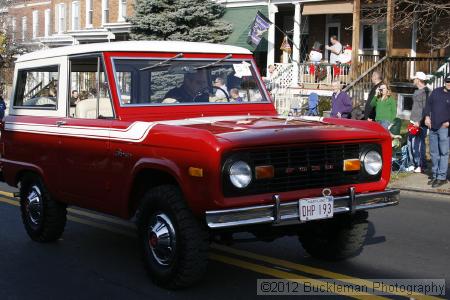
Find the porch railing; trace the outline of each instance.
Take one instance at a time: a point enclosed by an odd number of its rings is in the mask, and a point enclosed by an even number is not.
[[[412,78],[417,71],[421,71],[427,74],[430,74],[434,72],[443,65],[446,61],[446,57],[390,57],[390,76],[391,74],[390,80],[392,83],[399,82],[411,82]]]
[[[345,86],[344,91],[348,92],[352,98],[354,107],[360,107],[364,105],[372,86],[371,75],[373,71],[378,71],[386,77],[388,77],[391,84],[408,82],[412,84],[412,78],[417,70],[430,74],[437,72],[441,75],[433,79],[430,85],[433,89],[443,85],[443,79],[446,74],[450,74],[450,58],[438,57],[381,57],[374,55],[360,55],[360,62],[357,67],[359,76],[354,81],[350,81],[350,73],[353,66],[347,65],[339,69],[339,72],[333,69],[334,65],[326,64],[314,65],[310,63],[301,63],[299,66],[299,83],[303,84],[305,90],[310,89],[323,89],[325,93],[333,79],[339,79]],[[289,111],[289,108],[296,107],[304,103],[306,94],[304,95],[290,88],[297,85],[292,85],[293,73],[293,64],[276,64],[277,75],[275,81],[277,88],[273,93],[277,104],[277,108],[280,113]],[[325,77],[318,77],[315,67],[320,66]]]
[[[363,73],[355,80],[348,85],[344,90],[349,93],[353,100],[354,108],[363,105],[367,98],[369,92],[372,86],[371,79],[371,73],[374,71],[378,71],[385,76],[388,77],[391,84],[409,82],[407,83],[412,83],[412,77],[415,75],[416,71],[421,71],[427,74],[430,74],[436,72],[442,75],[432,81],[431,86],[433,89],[443,85],[443,79],[445,75],[450,73],[450,63],[449,58],[441,57],[383,57],[374,65]]]
[[[358,65],[357,74],[362,74],[372,67],[373,66],[382,58],[380,55],[376,54],[372,55],[372,54],[362,54],[358,56]]]
[[[371,78],[371,74],[373,71],[377,71],[381,73],[381,74],[385,74],[386,69],[387,65],[388,57],[385,56],[368,69],[346,87],[342,90],[349,94],[353,101],[353,107],[358,107],[363,104],[366,97],[372,86]]]
[[[444,79],[449,73],[450,75],[450,56],[443,65],[439,67],[439,68],[435,73],[440,75],[434,75],[430,77],[431,84],[430,84],[432,89],[434,89],[438,87],[442,87],[444,84]]]
[[[308,63],[300,63],[299,66],[299,83],[303,84],[306,87],[317,86],[319,89],[324,86],[330,86],[333,81],[336,80],[340,81],[342,85],[348,84],[350,82],[350,78],[351,66],[348,64],[334,64],[322,63],[318,64]]]
[[[275,85],[279,88],[284,89],[302,84],[309,88],[326,89],[330,87],[333,80],[338,80],[342,83],[343,87],[351,82],[350,74],[353,66],[350,64],[337,64],[304,62],[299,64],[299,71],[298,82],[293,82],[294,77],[293,74],[294,70],[293,63],[279,63],[275,64]],[[357,74],[360,74],[366,71],[379,61],[381,59],[379,55],[367,55],[363,54],[358,56]]]

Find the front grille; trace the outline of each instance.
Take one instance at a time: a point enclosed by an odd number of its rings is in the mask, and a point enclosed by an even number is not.
[[[226,196],[236,196],[246,194],[274,193],[313,188],[322,188],[342,185],[359,182],[367,181],[367,178],[362,178],[361,172],[343,172],[343,160],[350,159],[359,158],[360,154],[360,147],[366,147],[360,144],[328,144],[326,145],[318,145],[299,147],[283,147],[249,150],[239,154],[234,154],[233,157],[240,157],[245,159],[250,165],[253,171],[256,166],[273,165],[275,170],[275,177],[270,179],[254,180],[246,189],[238,190],[226,183],[226,176],[224,176],[224,191]]]

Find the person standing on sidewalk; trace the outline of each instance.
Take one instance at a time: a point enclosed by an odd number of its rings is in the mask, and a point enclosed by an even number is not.
[[[426,86],[425,82],[427,78],[426,74],[422,72],[416,72],[416,74],[413,78],[414,84],[417,88],[414,92],[413,97],[413,104],[410,119],[411,123],[418,131],[415,135],[410,133],[408,135],[408,149],[410,160],[412,163],[411,168],[414,172],[419,173],[426,169],[426,163],[425,154],[426,150],[425,145],[425,139],[427,135],[427,128],[424,123],[423,114],[430,91]]]
[[[449,139],[450,111],[450,74],[448,74],[445,79],[444,87],[438,88],[433,91],[429,97],[424,110],[425,124],[430,130],[429,138],[430,140],[430,151],[432,162],[432,174],[428,184],[434,188],[439,187],[447,183],[447,175],[449,155]]]
[[[333,93],[332,96],[332,108],[330,116],[336,118],[347,118],[351,115],[352,109],[352,101],[349,95],[341,90],[341,85],[339,81],[333,81],[332,84]]]
[[[381,84],[382,84],[383,79],[381,73],[378,71],[373,71],[371,79],[373,86],[370,91],[365,105],[364,114],[364,120],[372,119],[373,121],[376,117],[375,110],[371,105],[371,102]]]
[[[393,122],[397,115],[397,104],[395,99],[391,96],[391,92],[387,84],[383,83],[379,86],[377,95],[373,98],[370,105],[375,108],[376,116],[375,120],[383,126],[388,131],[389,127]],[[373,121],[369,117],[368,121]]]

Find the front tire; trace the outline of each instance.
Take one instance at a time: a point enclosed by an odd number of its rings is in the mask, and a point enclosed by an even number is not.
[[[143,253],[145,264],[153,281],[160,286],[171,289],[178,289],[190,286],[201,280],[206,270],[207,263],[208,237],[206,230],[201,226],[187,206],[178,187],[171,185],[164,185],[149,190],[143,197],[138,215],[139,242]]]
[[[367,235],[368,227],[368,223],[367,218],[369,214],[365,211],[360,211],[353,215],[338,215],[330,220],[307,223],[305,227],[299,234],[299,239],[304,249],[312,256],[316,258],[333,261],[342,260],[356,256],[361,253]]]
[[[38,242],[52,242],[58,240],[63,234],[66,222],[66,213],[67,215],[66,205],[58,202],[53,199],[48,192],[39,176],[32,174],[27,174],[20,180],[20,204],[22,220],[26,230],[31,239]]]

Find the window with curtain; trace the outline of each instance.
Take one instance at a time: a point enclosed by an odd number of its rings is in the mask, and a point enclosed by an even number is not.
[[[102,0],[102,24],[109,23],[109,0]]]
[[[119,5],[118,10],[119,12],[118,17],[118,21],[125,21],[125,19],[127,15],[127,0],[119,0],[118,3]]]
[[[93,26],[93,1],[91,0],[86,0],[86,28],[89,28]]]
[[[38,35],[38,33],[39,23],[38,25],[39,20],[39,16],[38,11],[34,10],[32,14],[32,36],[34,40]]]
[[[50,34],[50,25],[51,11],[50,9],[46,9],[45,12],[45,18],[44,23],[45,21],[44,34],[45,36],[49,36]]]
[[[75,1],[73,2],[72,3],[72,30],[75,31],[80,29],[80,5],[79,1]]]
[[[66,31],[66,27],[65,10],[65,5],[64,3],[60,3],[58,6],[58,33],[62,33]]]
[[[26,40],[27,30],[27,17],[22,17],[22,40],[24,41]]]

